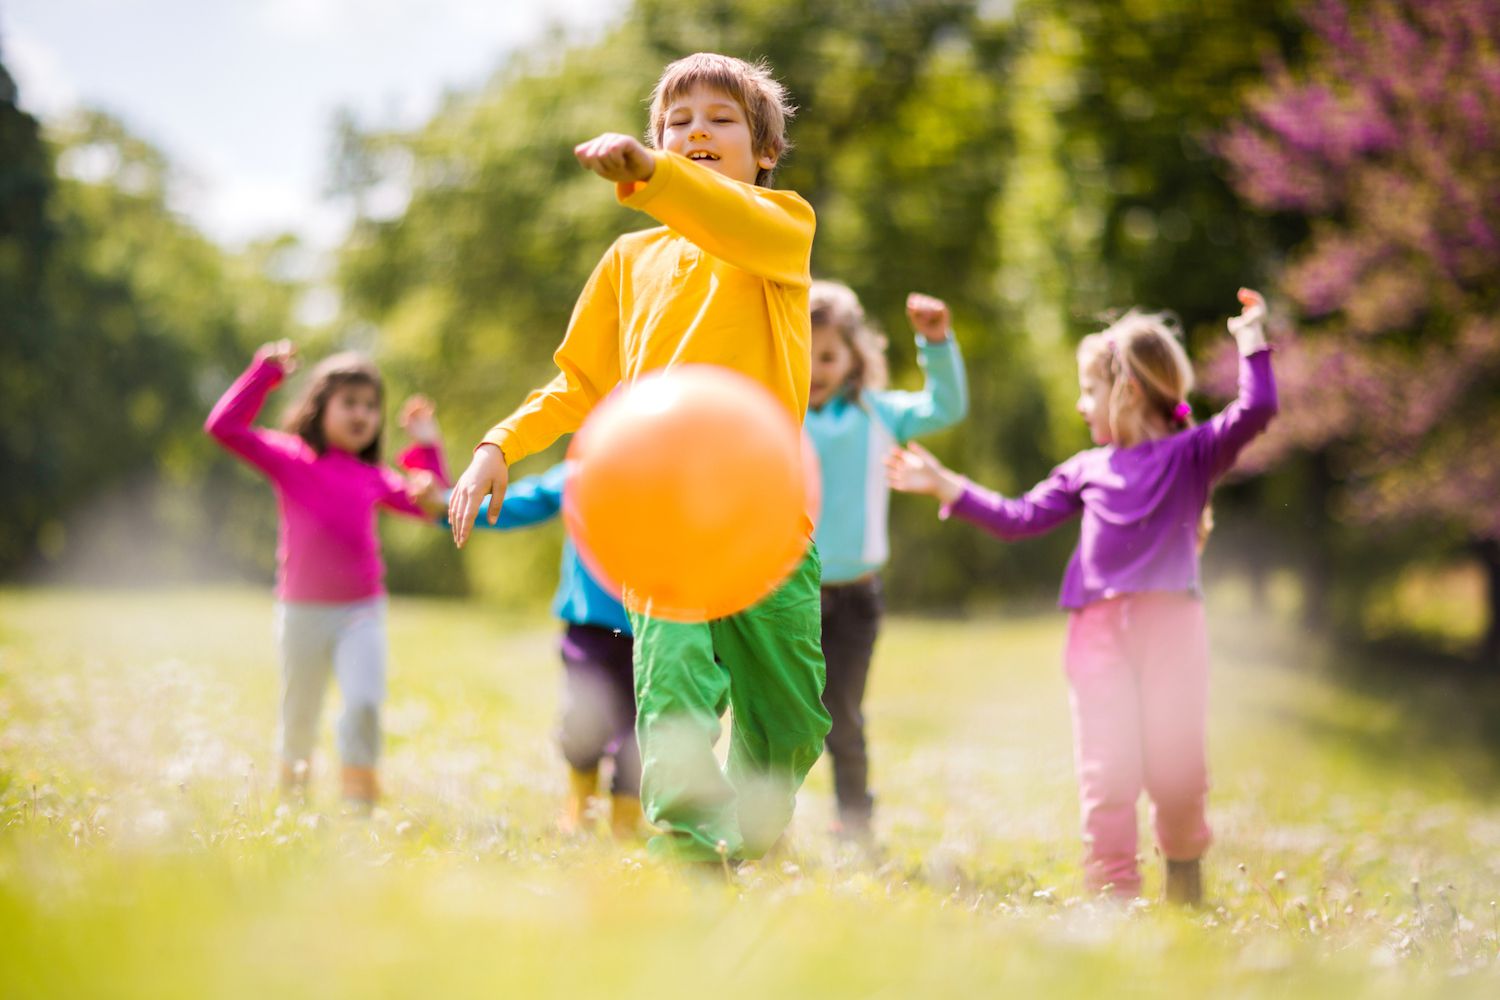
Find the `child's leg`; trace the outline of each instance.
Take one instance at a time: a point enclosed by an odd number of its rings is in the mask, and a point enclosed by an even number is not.
[[[380,712],[386,692],[387,647],[385,618],[386,600],[382,597],[343,606],[334,651],[334,667],[341,691],[343,706],[338,729],[339,752],[345,767],[370,769],[375,766],[381,750]]]
[[[616,730],[614,696],[607,662],[609,651],[606,644],[610,636],[607,630],[582,625],[569,625],[564,635],[561,650],[564,667],[564,681],[558,743],[570,767],[579,772],[592,772],[597,768]]]
[[[293,766],[308,761],[315,745],[317,723],[332,663],[334,624],[325,609],[278,601],[275,611],[275,628],[282,675],[279,747],[283,763]]]
[[[761,857],[783,833],[793,814],[796,792],[820,754],[831,723],[821,699],[826,673],[821,647],[820,562],[811,546],[807,557],[777,591],[751,609],[713,623],[714,646],[730,675],[730,697],[734,715],[728,761],[729,775],[738,795],[739,822],[747,858]]]
[[[1152,801],[1154,828],[1164,856],[1173,862],[1198,860],[1210,844],[1211,832],[1206,819],[1207,771],[1205,740],[1208,693],[1208,650],[1202,601],[1187,595],[1149,594],[1136,597],[1130,626],[1140,642],[1141,697],[1145,787]]]
[[[822,588],[822,648],[826,663],[827,683],[821,699],[832,720],[826,746],[832,758],[836,798],[842,827],[849,832],[858,833],[869,829],[874,802],[868,787],[868,764],[862,708],[869,668],[881,618],[881,594],[877,578],[863,582]]]
[[[641,795],[646,817],[662,831],[648,843],[652,854],[690,861],[718,861],[720,843],[729,856],[736,856],[742,843],[734,807],[734,791],[725,777],[712,750],[719,734],[719,718],[725,708],[730,676],[715,660],[710,625],[672,622],[629,613],[634,636],[634,676],[637,711],[636,729],[641,757]]]
[[[1136,859],[1138,841],[1136,803],[1142,789],[1141,735],[1137,683],[1122,633],[1125,599],[1095,603],[1071,614],[1065,655],[1075,736],[1075,757],[1086,850],[1085,884],[1094,892],[1109,886],[1116,895],[1135,895],[1140,883]]]
[[[610,744],[613,748],[615,766],[611,790],[613,794],[639,797],[641,761],[635,732],[636,712],[633,663],[633,641],[628,635],[610,635],[610,647],[604,660],[609,688],[613,734]]]

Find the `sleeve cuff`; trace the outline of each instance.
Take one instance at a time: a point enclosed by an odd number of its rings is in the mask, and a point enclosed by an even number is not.
[[[498,449],[507,466],[513,465],[515,460],[510,456],[515,449],[513,432],[498,428],[487,433],[475,447],[473,452],[477,453],[480,448],[486,445],[492,445]]]
[[[630,208],[641,209],[657,196],[668,183],[670,175],[675,168],[670,155],[656,150],[650,150],[655,163],[651,179],[643,181],[616,184],[617,199],[620,204]]]
[[[949,520],[957,510],[964,505],[971,492],[971,484],[965,480],[962,492],[952,502],[941,504],[938,514],[940,520]]]
[[[919,350],[926,351],[940,351],[952,349],[956,343],[954,331],[950,328],[945,339],[940,341],[932,341],[919,334],[915,335],[915,341]]]

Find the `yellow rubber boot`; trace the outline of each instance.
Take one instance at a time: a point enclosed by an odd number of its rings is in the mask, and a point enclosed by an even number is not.
[[[575,837],[585,832],[588,822],[588,809],[590,801],[598,793],[598,773],[596,769],[584,770],[569,768],[569,787],[563,809],[558,821],[559,830],[565,837]]]
[[[616,840],[624,842],[641,842],[652,836],[652,829],[645,819],[639,797],[634,794],[612,794],[610,822],[611,832]]]
[[[379,785],[375,768],[344,766],[342,770],[342,797],[345,804],[356,811],[369,812],[379,799]]]

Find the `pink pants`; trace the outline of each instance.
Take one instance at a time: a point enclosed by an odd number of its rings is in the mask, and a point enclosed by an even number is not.
[[[1205,813],[1207,778],[1205,743],[1208,673],[1206,630],[1201,600],[1184,593],[1136,593],[1088,605],[1070,615],[1065,657],[1075,735],[1075,756],[1086,850],[1086,884],[1095,891],[1108,887],[1119,896],[1139,893],[1136,804],[1143,788],[1150,797],[1155,833],[1163,854],[1170,860],[1199,859],[1212,839]]]

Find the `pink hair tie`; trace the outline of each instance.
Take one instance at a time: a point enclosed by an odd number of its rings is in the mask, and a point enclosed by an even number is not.
[[[1190,404],[1185,401],[1181,401],[1174,407],[1173,414],[1176,420],[1182,423],[1186,423],[1191,416],[1192,412]]]

